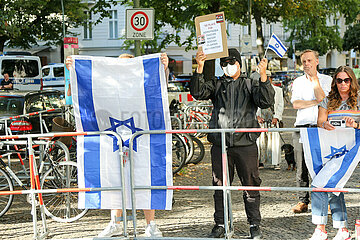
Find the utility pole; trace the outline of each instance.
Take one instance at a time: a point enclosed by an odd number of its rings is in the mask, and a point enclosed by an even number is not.
[[[135,40],[135,56],[141,56],[141,43],[140,41],[142,40]],[[140,6],[140,0],[134,0],[134,8],[139,8]]]
[[[63,0],[61,0],[62,14],[62,19],[63,33],[63,37],[64,39],[66,34],[65,29],[65,21],[64,14],[65,16],[64,5]]]

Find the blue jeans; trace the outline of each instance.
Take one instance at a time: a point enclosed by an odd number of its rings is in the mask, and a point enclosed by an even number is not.
[[[333,228],[340,228],[347,227],[347,213],[344,198],[344,194],[340,193],[337,197],[334,193],[320,192],[311,192],[312,222],[317,225],[320,224],[327,225],[328,207],[330,203],[330,207],[333,221]]]

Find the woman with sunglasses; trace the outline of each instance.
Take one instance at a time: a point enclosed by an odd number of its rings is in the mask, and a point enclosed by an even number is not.
[[[354,117],[358,112],[360,104],[358,92],[359,88],[358,82],[352,69],[346,66],[339,66],[334,74],[329,95],[319,104],[318,121],[318,126],[327,130],[335,130],[335,126],[329,123],[329,120],[345,120],[346,127],[359,128],[359,124]],[[327,239],[327,233],[325,229],[325,226],[327,222],[328,207],[329,203],[333,221],[333,227],[339,229],[334,239],[335,240],[347,240],[352,239],[347,228],[347,212],[343,193],[338,194],[323,192],[312,192],[311,194],[312,204],[312,222],[317,225],[314,233],[310,240],[323,240]]]

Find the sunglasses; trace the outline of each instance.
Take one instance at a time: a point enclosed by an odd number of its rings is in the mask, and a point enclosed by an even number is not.
[[[235,64],[236,60],[237,59],[231,59],[229,60],[225,60],[227,61],[220,62],[221,67],[226,67],[228,64],[233,65]]]
[[[342,84],[340,83],[345,82],[347,84],[351,82],[351,78],[344,78],[346,79],[337,78],[336,81],[337,84]]]

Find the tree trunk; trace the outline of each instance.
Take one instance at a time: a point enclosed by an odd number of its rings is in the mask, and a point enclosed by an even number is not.
[[[254,13],[254,18],[256,23],[257,41],[257,46],[258,52],[260,59],[262,59],[264,55],[264,39],[263,35],[262,22],[261,15],[259,14]],[[259,39],[261,42],[261,44],[259,44]]]
[[[4,54],[3,53],[4,48],[6,40],[8,40],[4,37],[0,37],[0,55]]]

